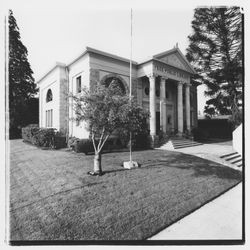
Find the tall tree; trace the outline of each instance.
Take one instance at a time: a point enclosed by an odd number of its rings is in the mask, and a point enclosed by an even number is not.
[[[195,78],[195,81],[205,84],[208,87],[204,94],[209,97],[206,103],[205,109],[205,113],[210,116],[217,114],[225,115],[232,114],[232,121],[236,127],[241,121],[242,84],[242,15],[239,7],[224,7],[222,8],[199,8],[195,9],[192,24],[193,33],[189,37],[189,46],[187,50],[187,58],[195,68],[198,74]]]
[[[17,137],[21,127],[27,125],[29,119],[29,115],[26,111],[29,109],[28,104],[37,92],[33,76],[32,77],[33,72],[31,68],[27,58],[28,54],[27,48],[23,44],[20,36],[19,29],[12,11],[10,9],[8,22],[9,26],[9,107],[10,129],[10,138]]]

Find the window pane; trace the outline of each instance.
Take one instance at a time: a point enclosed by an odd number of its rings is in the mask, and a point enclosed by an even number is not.
[[[76,78],[76,92],[79,93],[81,92],[81,76],[80,76]]]
[[[47,92],[46,98],[46,102],[48,102],[52,101],[53,97],[51,89],[50,88]]]
[[[51,127],[53,127],[53,109],[51,109]]]
[[[50,127],[50,109],[48,112],[48,127]]]

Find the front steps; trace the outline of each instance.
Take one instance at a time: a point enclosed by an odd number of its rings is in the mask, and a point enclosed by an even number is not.
[[[185,148],[190,147],[199,146],[204,144],[188,139],[184,138],[170,138],[168,142],[161,146],[159,149],[164,149],[169,150]]]
[[[242,159],[241,155],[237,152],[232,152],[234,153],[227,154],[220,156],[220,158],[227,162],[240,168],[242,167]]]

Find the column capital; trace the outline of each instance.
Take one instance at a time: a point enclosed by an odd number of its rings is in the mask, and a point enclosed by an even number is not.
[[[168,78],[169,77],[161,76],[160,77],[161,81],[166,81]]]
[[[150,73],[145,75],[149,78],[154,78],[158,76],[156,73]]]
[[[185,83],[186,88],[187,87],[190,87],[193,86],[189,83]]]
[[[184,82],[178,81],[177,83],[178,87],[181,86],[185,85],[184,84]]]

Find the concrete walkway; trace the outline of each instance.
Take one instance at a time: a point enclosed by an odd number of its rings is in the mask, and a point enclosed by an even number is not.
[[[242,239],[242,182],[235,187],[214,200],[205,205],[167,228],[149,239],[150,240],[212,240],[227,239],[238,240]],[[241,169],[223,161],[220,156],[234,151],[232,147],[231,143],[217,143],[213,144],[206,144],[199,146],[174,150],[180,152],[193,155],[223,164],[240,171]]]
[[[242,169],[220,158],[220,156],[227,154],[229,154],[235,152],[233,148],[231,140],[226,143],[225,142],[219,143],[203,144],[203,145],[178,149],[173,150],[173,151],[182,152],[182,153],[194,155],[198,157],[213,161],[227,166],[234,169],[239,170],[241,171]],[[242,156],[242,154],[240,151],[239,154],[240,152]]]

